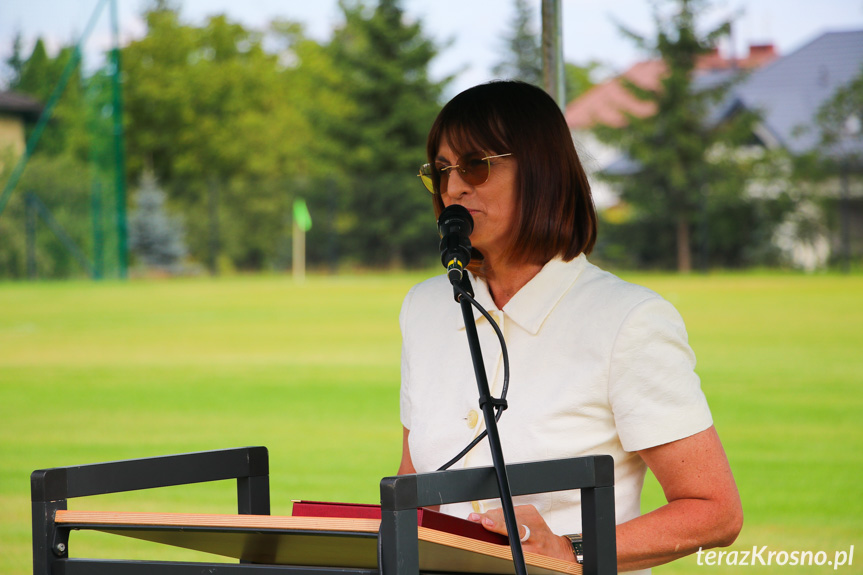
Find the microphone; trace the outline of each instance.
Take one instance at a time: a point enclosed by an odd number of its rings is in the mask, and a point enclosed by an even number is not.
[[[452,284],[460,281],[471,257],[471,245],[469,237],[473,230],[473,219],[467,209],[462,206],[454,204],[444,209],[438,219],[438,228],[441,239],[440,243],[441,261],[447,272],[447,276]]]

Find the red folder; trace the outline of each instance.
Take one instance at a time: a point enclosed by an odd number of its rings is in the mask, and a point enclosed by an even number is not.
[[[500,545],[509,545],[507,537],[486,530],[480,524],[425,508],[419,508],[417,512],[418,526]],[[381,520],[381,506],[372,504],[338,503],[310,501],[294,501],[293,506],[292,516],[321,517],[359,518]]]

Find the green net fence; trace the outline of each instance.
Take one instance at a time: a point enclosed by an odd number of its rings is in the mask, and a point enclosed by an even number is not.
[[[18,156],[8,148],[0,161],[0,279],[89,277],[94,278],[125,278],[127,273],[126,238],[126,199],[122,117],[121,66],[117,47],[116,0],[99,0],[78,43],[53,57],[39,58],[36,49],[28,62],[29,76],[18,78],[44,104],[38,122],[26,125],[26,150]],[[113,46],[106,49],[97,43],[107,37],[113,38]]]

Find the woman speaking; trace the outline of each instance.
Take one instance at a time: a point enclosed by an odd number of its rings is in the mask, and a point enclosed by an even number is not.
[[[473,87],[456,96],[442,110],[430,130],[427,145],[428,162],[419,173],[433,199],[436,215],[449,205],[464,206],[474,219],[472,260],[468,268],[477,301],[490,312],[506,339],[511,370],[507,409],[498,426],[506,463],[606,454],[614,458],[618,569],[626,571],[650,568],[708,547],[731,545],[742,527],[742,510],[736,486],[694,367],[695,361],[681,317],[671,305],[651,290],[626,282],[596,267],[586,259],[596,240],[596,217],[589,186],[566,123],[556,103],[542,90],[520,82],[500,81]],[[445,275],[418,284],[406,295],[399,320],[403,337],[400,409],[404,437],[400,474],[435,471],[484,430],[462,316]],[[581,525],[580,495],[570,491],[517,497],[515,511],[524,550],[573,561]],[[496,335],[486,317],[476,314],[476,324],[492,394],[499,395],[503,384],[502,358]],[[441,511],[478,522],[491,532],[507,533],[502,513],[496,500],[442,506]],[[641,516],[640,495],[648,466],[663,489],[668,503]],[[456,466],[472,467],[492,465],[487,443],[479,443]]]

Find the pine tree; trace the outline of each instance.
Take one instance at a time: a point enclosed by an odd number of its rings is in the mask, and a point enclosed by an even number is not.
[[[497,77],[524,81],[539,87],[544,87],[543,82],[541,35],[534,20],[534,9],[524,0],[515,0],[515,11],[510,30],[503,43],[504,58],[492,68],[492,73]],[[584,66],[568,62],[564,64],[565,96],[567,102],[576,98],[594,85],[592,77],[602,66],[598,61],[592,61]]]
[[[725,22],[705,34],[699,34],[698,17],[709,5],[705,0],[673,0],[675,8],[671,16],[663,17],[656,11],[657,36],[654,42],[627,30],[622,31],[640,46],[660,56],[666,67],[659,89],[653,92],[628,83],[627,87],[637,98],[653,103],[656,113],[644,118],[629,116],[627,125],[616,129],[601,127],[596,130],[600,137],[623,150],[638,166],[638,173],[621,179],[618,183],[622,198],[635,209],[636,216],[654,228],[652,241],[659,246],[676,246],[677,270],[684,272],[692,270],[692,237],[694,225],[704,216],[708,192],[728,202],[740,201],[751,165],[739,162],[733,151],[750,140],[755,116],[743,113],[718,125],[708,121],[710,111],[727,92],[728,84],[715,86],[709,89],[696,89],[694,79],[697,57],[709,52],[720,38],[728,34],[731,23]]]
[[[425,143],[428,131],[439,109],[442,91],[447,81],[433,82],[428,77],[429,62],[437,55],[433,42],[424,36],[419,23],[406,21],[399,0],[380,0],[373,9],[363,3],[341,0],[340,4],[346,23],[336,31],[327,50],[339,74],[330,80],[330,88],[347,101],[346,107],[335,115],[319,117],[319,127],[327,138],[339,145],[332,152],[346,182],[341,208],[343,214],[340,234],[350,241],[343,246],[344,251],[366,264],[416,264],[431,261],[426,256],[436,253],[436,236],[430,196],[415,177],[419,166],[425,161]]]
[[[142,175],[139,188],[135,195],[135,209],[130,212],[128,220],[129,248],[146,266],[164,269],[170,271],[176,270],[186,252],[182,222],[177,218],[168,215],[165,206],[166,194],[160,187],[154,175],[149,171],[145,171]]]
[[[50,95],[54,85],[59,78],[56,67],[52,64],[52,60],[48,54],[43,40],[38,38],[30,55],[20,66],[17,80],[11,87],[15,90],[46,100]]]
[[[14,91],[20,80],[24,64],[22,52],[22,36],[19,30],[13,39],[11,53],[5,62],[7,68],[6,77],[4,84],[10,91]]]
[[[515,11],[510,30],[504,39],[505,51],[504,59],[492,68],[492,72],[496,77],[523,81],[539,87],[543,87],[542,56],[539,32],[535,24],[533,10],[526,0],[515,0]]]

